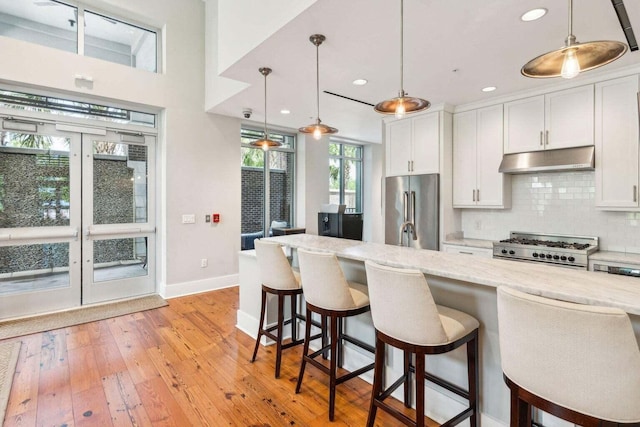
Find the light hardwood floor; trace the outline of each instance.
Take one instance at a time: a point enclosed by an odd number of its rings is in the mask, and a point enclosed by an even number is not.
[[[329,424],[327,377],[309,365],[299,395],[294,392],[302,349],[300,345],[284,352],[280,379],[274,379],[274,347],[260,348],[256,363],[249,363],[255,341],[235,328],[238,288],[231,288],[169,300],[168,307],[18,338],[23,344],[3,426],[204,426],[365,426],[367,417],[371,385],[357,378],[339,386],[336,401],[336,421]],[[379,410],[376,426],[397,426],[400,422]]]

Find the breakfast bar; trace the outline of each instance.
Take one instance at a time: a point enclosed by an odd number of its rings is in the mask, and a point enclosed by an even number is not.
[[[539,265],[434,251],[304,234],[269,238],[291,249],[292,263],[297,264],[296,248],[334,253],[340,261],[347,279],[366,283],[364,260],[394,267],[418,269],[425,274],[436,303],[469,313],[480,321],[480,360],[481,370],[480,409],[483,426],[507,426],[509,418],[509,392],[503,380],[500,359],[496,302],[496,287],[508,286],[530,294],[576,303],[620,308],[630,315],[636,337],[640,340],[640,281],[635,278],[562,268],[550,268]],[[237,324],[238,328],[253,336],[257,333],[260,287],[255,259],[250,250],[240,253],[240,301]],[[454,352],[449,355],[427,357],[427,370],[451,379],[462,387],[466,387],[465,360],[464,353]],[[456,396],[436,386],[427,390],[427,415],[436,420],[445,420],[461,408],[462,404]],[[370,315],[362,315],[348,323],[349,334],[358,336],[363,340],[373,344],[374,333]],[[362,361],[370,356],[348,346],[345,349],[345,368],[362,365]],[[388,360],[389,379],[401,371],[402,355],[393,353]],[[545,421],[545,425],[557,425],[554,420]],[[371,376],[363,375],[364,380],[371,381]]]

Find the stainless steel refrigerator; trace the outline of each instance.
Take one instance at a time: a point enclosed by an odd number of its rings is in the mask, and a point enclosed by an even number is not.
[[[385,242],[388,244],[408,246],[421,249],[439,250],[439,174],[427,174],[423,175],[386,177],[385,194]]]

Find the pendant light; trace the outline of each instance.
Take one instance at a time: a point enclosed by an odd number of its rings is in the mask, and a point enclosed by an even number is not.
[[[627,45],[618,41],[595,41],[583,43],[578,43],[572,32],[572,17],[573,11],[572,0],[568,0],[569,8],[568,33],[564,47],[541,55],[531,60],[522,67],[521,72],[524,76],[534,78],[542,78],[561,77],[569,79],[577,76],[580,72],[594,69],[607,64],[621,57],[627,50]]]
[[[403,40],[404,36],[403,25],[403,6],[404,0],[400,0],[400,85],[400,91],[399,89],[398,97],[383,101],[374,106],[374,110],[379,113],[384,114],[395,114],[396,118],[401,118],[407,113],[412,113],[422,111],[428,109],[431,105],[429,101],[419,98],[409,97],[403,87],[404,74],[403,61]]]
[[[319,47],[326,39],[325,35],[315,34],[310,36],[309,40],[316,46],[316,78],[317,85],[316,89],[317,109],[316,123],[298,129],[299,132],[307,134],[312,134],[314,139],[319,140],[323,135],[330,134],[334,134],[338,132],[338,129],[322,124],[320,119],[319,108]]]
[[[273,70],[267,67],[262,67],[258,70],[264,77],[264,101],[265,105],[264,114],[264,123],[263,138],[254,141],[250,143],[251,146],[261,148],[266,151],[270,148],[277,147],[281,145],[279,142],[269,139],[268,135],[267,126],[267,77]]]

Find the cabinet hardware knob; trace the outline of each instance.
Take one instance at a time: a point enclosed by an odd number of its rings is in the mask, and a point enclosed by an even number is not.
[[[411,171],[411,167],[410,166],[411,162],[409,160],[407,163],[407,169],[409,173]]]
[[[633,188],[633,201],[636,202],[637,202],[638,196],[637,189],[637,185],[634,185]]]
[[[543,146],[543,131],[540,131],[540,146]]]
[[[549,145],[549,132],[550,131],[546,130],[545,135],[545,145]]]
[[[480,200],[480,190],[478,189],[476,189],[476,201],[479,202]]]
[[[476,191],[474,188],[472,191],[473,194],[472,197],[474,203],[476,200]]]

